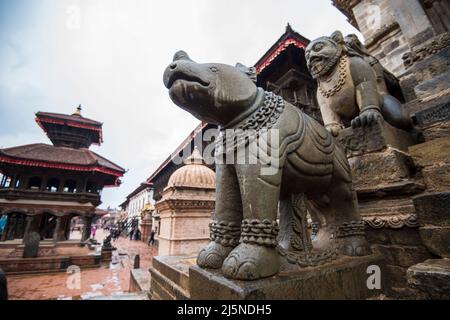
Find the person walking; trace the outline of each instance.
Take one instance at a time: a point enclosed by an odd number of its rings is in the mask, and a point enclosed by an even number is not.
[[[148,243],[149,247],[150,245],[153,246],[155,241],[154,236],[155,238],[155,230],[152,230],[150,234],[149,240]]]
[[[96,226],[93,226],[91,230],[91,234],[93,239],[95,239],[96,232],[97,228]]]

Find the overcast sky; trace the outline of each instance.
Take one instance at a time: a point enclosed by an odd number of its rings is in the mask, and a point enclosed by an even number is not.
[[[171,101],[162,81],[163,72],[177,50],[184,49],[196,61],[234,64],[238,61],[249,66],[254,64],[283,33],[288,22],[297,32],[310,39],[329,34],[338,29],[345,33],[358,33],[332,4],[330,0],[182,0],[176,1],[122,0],[0,0],[0,148],[49,141],[34,120],[34,113],[38,111],[72,114],[80,103],[83,107],[83,116],[103,122],[104,143],[100,147],[92,146],[93,150],[129,170],[123,178],[123,184],[118,188],[104,189],[101,207],[116,206],[157,168],[199,122],[189,114],[176,107]]]

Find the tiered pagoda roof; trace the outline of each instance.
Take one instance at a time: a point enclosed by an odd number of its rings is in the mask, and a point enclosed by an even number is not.
[[[44,130],[49,138],[55,146],[65,146],[75,148],[83,147],[88,148],[92,143],[100,145],[103,142],[102,137],[102,123],[97,121],[86,118],[81,115],[81,106],[79,106],[74,114],[70,115],[56,113],[42,112],[36,112],[36,121],[40,127]]]
[[[105,186],[116,186],[120,184],[119,178],[125,173],[124,169],[116,164],[92,151],[87,148],[93,143],[98,144],[102,144],[102,123],[81,116],[81,105],[74,114],[68,115],[56,113],[40,112],[36,112],[36,121],[39,125],[47,134],[53,145],[38,143],[0,149],[0,164],[63,170],[80,171],[95,173],[103,173],[106,177],[104,180]]]

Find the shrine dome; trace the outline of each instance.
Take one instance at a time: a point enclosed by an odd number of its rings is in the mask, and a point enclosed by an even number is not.
[[[198,150],[196,146],[193,153],[187,158],[183,161],[185,165],[175,171],[171,176],[168,182],[167,187],[183,187],[200,188],[215,189],[216,185],[215,180],[215,172],[206,166],[203,159]]]

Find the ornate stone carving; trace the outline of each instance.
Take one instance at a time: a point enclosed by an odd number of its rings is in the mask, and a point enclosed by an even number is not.
[[[448,103],[443,104],[415,113],[413,117],[414,121],[417,125],[426,125],[431,124],[436,122],[450,120],[450,103],[446,102]]]
[[[435,39],[428,43],[410,52],[405,53],[402,58],[404,62],[404,67],[409,68],[417,62],[422,60],[427,57],[440,51],[450,45],[450,33],[448,32],[439,36]]]
[[[366,225],[374,229],[387,228],[398,229],[404,227],[409,227],[413,228],[419,226],[418,219],[416,214],[409,214],[405,215],[397,215],[379,216],[375,216],[363,217],[363,220]]]
[[[342,238],[352,236],[363,236],[365,235],[364,228],[365,230],[365,225],[363,221],[359,220],[357,221],[349,221],[337,226],[337,230],[336,235],[338,238]]]
[[[348,35],[345,40],[340,32],[336,31],[329,37],[321,37],[311,42],[307,47],[305,51],[307,66],[313,77],[318,81],[319,87],[317,98],[326,128],[335,136],[350,123],[353,128],[368,126],[382,118],[395,127],[409,130],[411,126],[411,119],[398,100],[388,93],[385,82],[390,79],[389,75],[374,57],[370,55],[355,35]]]
[[[238,245],[241,232],[241,226],[237,223],[222,221],[212,221],[210,224],[210,240],[220,244],[226,247],[234,247]]]
[[[262,139],[257,140],[267,148],[261,158],[254,163],[246,162],[216,163],[216,194],[215,221],[211,225],[211,241],[198,255],[197,262],[200,267],[220,269],[226,277],[243,280],[253,280],[271,276],[279,272],[281,251],[276,249],[278,228],[276,221],[279,201],[288,201],[295,210],[299,209],[298,195],[308,195],[325,224],[335,225],[360,219],[351,182],[350,168],[344,152],[332,136],[323,126],[294,106],[273,94],[266,93],[255,85],[254,71],[239,64],[235,67],[217,63],[199,64],[190,59],[186,52],[178,51],[164,73],[164,83],[173,102],[203,121],[218,124],[223,128],[241,131],[245,138],[253,139],[261,134]],[[333,238],[332,228],[321,228],[315,244],[324,251],[309,250],[311,243],[306,228],[306,214],[297,211],[295,218],[286,211],[280,211],[280,224],[297,229],[291,235],[288,249],[295,248],[295,254],[303,248],[305,254],[296,260],[297,265],[304,266],[318,263],[332,257],[336,251],[349,256],[370,254],[370,248],[364,236],[350,235],[342,240]],[[248,146],[237,142],[231,142],[231,147],[223,146],[223,139],[216,147],[217,154],[223,154],[224,150],[237,154],[236,146]],[[261,133],[270,130],[278,133],[266,141]],[[271,157],[270,173],[264,170],[267,165],[266,156]],[[238,227],[241,227],[240,242],[235,246],[235,240],[238,234]],[[244,148],[248,153],[253,150]],[[227,224],[231,221],[237,224]],[[291,252],[285,255],[291,257]]]
[[[262,220],[254,219],[243,219],[241,228],[242,228],[240,243],[246,243],[259,245],[271,247],[276,247],[278,243],[276,240],[278,233],[279,229],[277,221],[271,221],[267,219]]]

